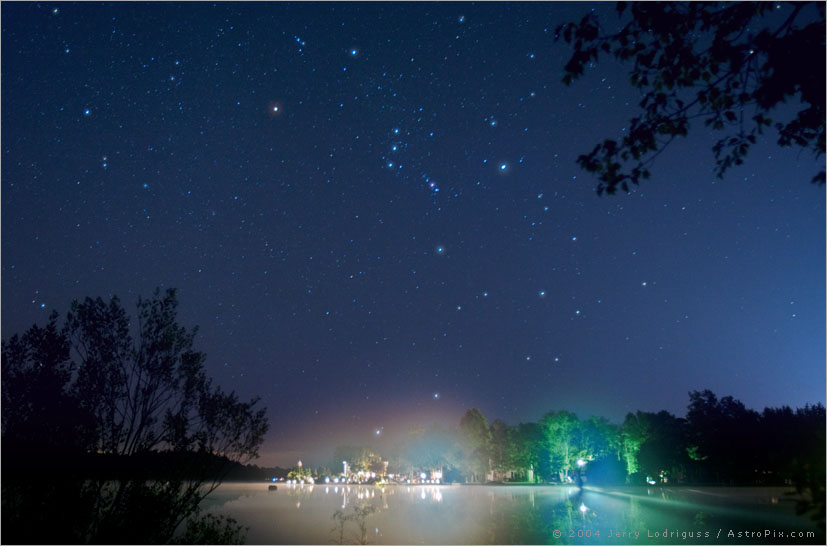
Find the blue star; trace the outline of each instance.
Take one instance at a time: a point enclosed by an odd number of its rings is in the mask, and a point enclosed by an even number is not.
[[[87,109],[84,109],[83,114],[85,116],[90,116],[91,114],[91,110],[89,108],[85,108]]]
[[[439,255],[443,255],[445,252],[445,247],[440,245],[436,247],[436,253]]]
[[[507,168],[507,163],[501,163],[499,166],[499,170],[501,171],[505,171]]]

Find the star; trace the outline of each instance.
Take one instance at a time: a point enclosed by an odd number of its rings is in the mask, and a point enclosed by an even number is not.
[[[283,106],[281,102],[277,101],[273,101],[268,104],[268,115],[273,118],[281,116],[283,110]]]

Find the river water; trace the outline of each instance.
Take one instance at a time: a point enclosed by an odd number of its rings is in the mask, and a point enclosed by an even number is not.
[[[320,544],[343,543],[400,544],[816,544],[824,544],[824,535],[808,518],[795,515],[794,502],[785,488],[735,488],[649,487],[587,488],[583,491],[567,486],[469,486],[465,485],[381,486],[288,485],[279,483],[277,491],[268,491],[268,483],[223,483],[203,504],[208,511],[233,517],[248,528],[247,544]],[[374,511],[361,518],[355,517],[357,507]],[[338,511],[351,519],[333,517]]]

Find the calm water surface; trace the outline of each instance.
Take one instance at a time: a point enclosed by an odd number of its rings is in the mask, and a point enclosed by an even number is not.
[[[795,516],[794,504],[783,488],[588,488],[582,492],[567,486],[374,486],[278,485],[278,491],[268,491],[268,484],[224,483],[203,504],[209,511],[234,517],[248,529],[248,544],[338,544],[340,536],[334,513],[354,514],[354,507],[372,505],[375,511],[363,519],[367,542],[374,544],[785,544],[824,544],[824,537],[808,519]],[[359,543],[363,536],[355,520],[345,523],[343,543]]]

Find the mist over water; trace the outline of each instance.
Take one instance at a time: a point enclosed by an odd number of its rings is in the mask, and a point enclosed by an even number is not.
[[[794,502],[785,488],[669,488],[653,487],[587,488],[581,492],[575,487],[553,486],[464,486],[460,485],[390,486],[278,485],[278,491],[267,491],[267,484],[223,484],[205,503],[206,510],[236,518],[243,525],[248,527],[247,544],[328,544],[335,543],[416,544],[714,544],[730,543],[753,544],[824,544],[824,536],[810,520],[795,515]],[[353,518],[340,528],[333,515],[339,510],[345,516],[354,514],[354,507],[372,506],[375,511],[360,520]]]

